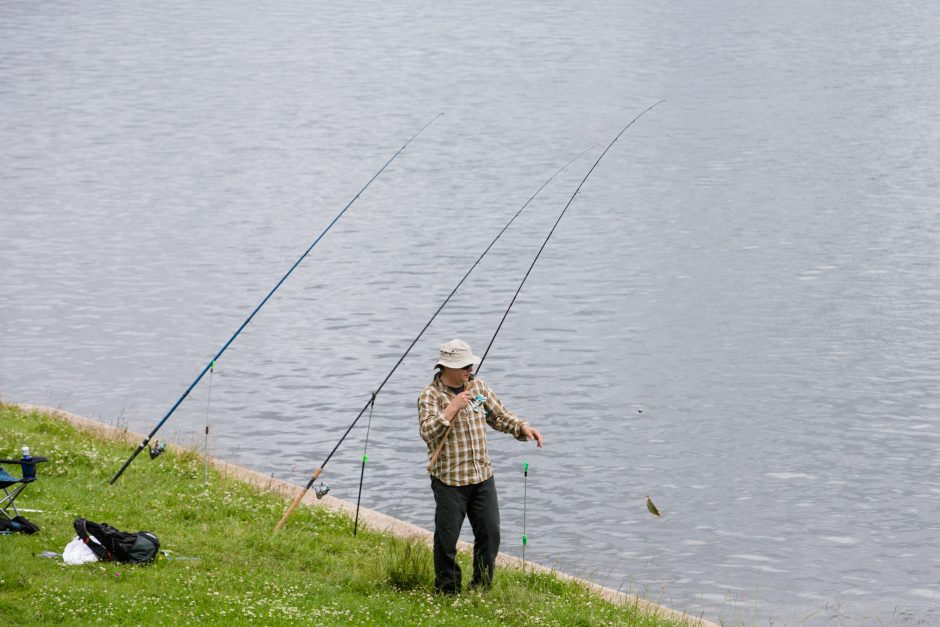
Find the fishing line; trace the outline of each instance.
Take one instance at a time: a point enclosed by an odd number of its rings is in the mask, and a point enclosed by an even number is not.
[[[354,528],[354,538],[357,534],[360,507],[365,465],[368,459],[367,451],[369,436],[371,429],[371,425],[376,394],[374,391],[370,402],[369,417],[367,427],[363,452],[359,486],[357,500]]]
[[[586,152],[590,147],[570,160],[541,185],[538,189],[522,206],[498,233],[441,304],[411,343],[381,383],[372,394],[372,396],[349,426],[322,464],[314,470],[310,479],[291,504],[273,530],[279,531],[294,510],[300,503],[306,493],[318,478],[324,468],[364,413],[374,402],[375,398],[438,315],[469,276],[503,234],[522,212],[554,178]]]
[[[208,388],[206,413],[205,434],[205,458],[204,481],[207,485],[208,482],[209,447],[209,436],[210,424],[209,420],[211,400],[212,384],[215,363],[213,360],[210,365],[209,381]]]
[[[528,462],[523,462],[524,480],[523,516],[523,522],[522,527],[523,531],[522,538],[522,570],[525,571],[525,552],[527,544],[526,523],[527,493],[527,479],[529,466]]]
[[[365,185],[333,219],[324,229],[257,306],[235,332],[183,393],[166,414],[146,437],[109,482],[112,486],[133,461],[199,382],[253,318],[302,261],[306,258],[317,244],[379,175],[401,154],[408,145],[429,126],[443,115],[442,113],[435,117],[404,143]]]
[[[660,100],[643,111],[627,124],[612,140],[594,163],[582,180],[559,215],[538,251],[518,287],[487,347],[481,359],[474,372],[474,376],[477,376],[492,346],[523,286],[555,230],[568,209],[584,184],[599,163],[624,132],[646,113],[665,100]],[[436,462],[448,436],[456,421],[451,421],[444,434],[442,435],[427,467],[429,471]]]

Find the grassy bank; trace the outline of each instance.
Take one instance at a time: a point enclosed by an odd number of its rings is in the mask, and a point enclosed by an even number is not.
[[[426,545],[368,531],[352,537],[350,519],[322,508],[298,507],[285,530],[271,534],[288,501],[211,471],[208,484],[204,483],[202,459],[196,454],[168,452],[152,462],[143,454],[114,487],[106,483],[129,453],[128,445],[81,433],[63,421],[0,404],[0,458],[18,458],[20,445],[29,445],[34,454],[51,458],[39,467],[39,479],[20,496],[17,506],[39,511],[24,514],[42,529],[35,535],[0,535],[0,624],[188,624],[193,622],[226,624],[399,625],[663,625],[674,624],[631,608],[612,605],[571,584],[546,575],[500,569],[493,590],[447,598],[432,594],[432,557]],[[198,559],[162,559],[146,567],[100,562],[75,567],[37,556],[42,551],[60,552],[74,535],[71,522],[78,516],[111,524],[124,531],[152,530],[172,556]],[[469,556],[463,555],[462,567],[469,573]],[[18,468],[5,467],[18,477]]]

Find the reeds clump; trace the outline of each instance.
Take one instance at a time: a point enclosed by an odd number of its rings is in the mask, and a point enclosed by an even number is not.
[[[431,550],[423,543],[410,539],[396,539],[389,543],[387,554],[385,558],[385,569],[388,584],[394,588],[406,591],[410,590],[429,589],[433,588],[433,556]]]

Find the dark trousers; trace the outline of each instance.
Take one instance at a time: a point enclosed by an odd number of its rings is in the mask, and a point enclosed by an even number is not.
[[[500,540],[499,514],[495,481],[492,477],[478,484],[463,486],[449,486],[432,476],[431,481],[436,503],[434,545],[435,588],[438,592],[457,593],[461,591],[461,571],[456,560],[458,538],[465,517],[469,518],[474,535],[473,562],[473,577],[469,587],[488,587],[492,581]]]

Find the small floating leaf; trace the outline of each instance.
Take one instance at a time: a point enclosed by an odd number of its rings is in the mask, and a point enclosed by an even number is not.
[[[649,496],[646,496],[646,506],[649,512],[655,516],[660,517],[661,515],[659,511],[655,505],[654,505]]]

